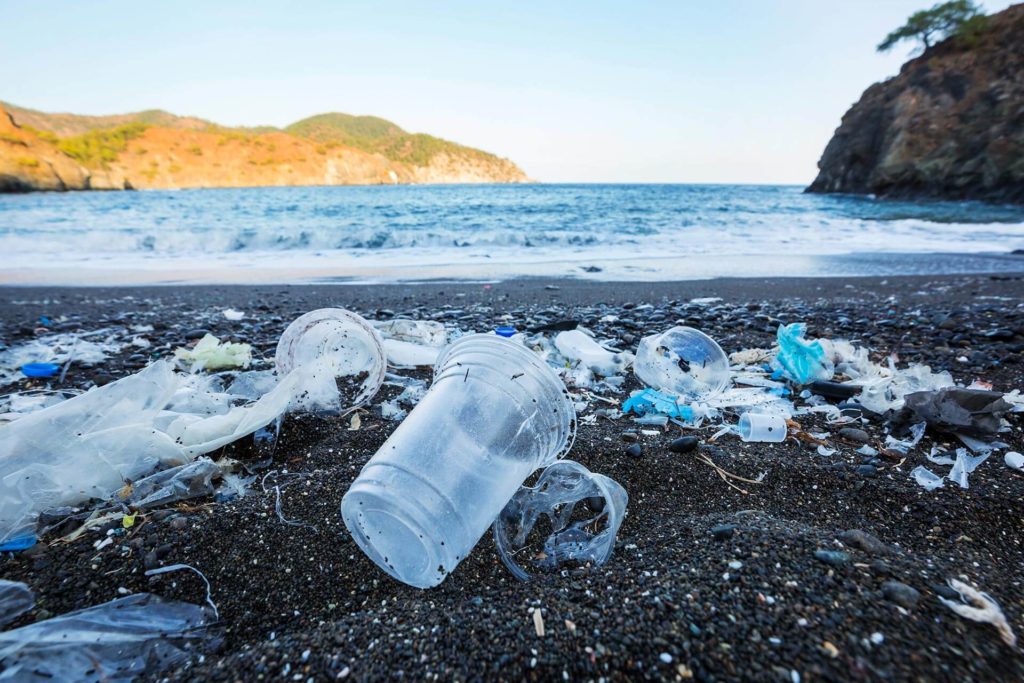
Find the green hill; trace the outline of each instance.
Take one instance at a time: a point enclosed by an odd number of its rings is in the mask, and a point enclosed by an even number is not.
[[[371,153],[379,154],[391,160],[425,166],[436,154],[445,153],[450,155],[490,161],[498,160],[494,155],[426,134],[407,132],[392,122],[373,116],[357,116],[341,113],[326,113],[306,118],[285,128],[286,132],[324,144],[343,145]]]

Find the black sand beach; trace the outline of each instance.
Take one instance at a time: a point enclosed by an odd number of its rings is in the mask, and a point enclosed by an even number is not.
[[[1024,655],[1003,643],[994,627],[965,620],[939,602],[949,578],[960,578],[994,597],[1019,635],[1024,635],[1024,478],[994,455],[971,475],[969,490],[950,485],[928,493],[908,474],[935,444],[960,445],[931,430],[903,461],[862,456],[819,416],[797,418],[806,430],[831,432],[832,456],[820,456],[814,443],[746,444],[731,435],[706,444],[716,426],[697,430],[703,453],[724,469],[748,478],[766,475],[747,495],[729,487],[698,455],[670,453],[668,445],[681,431],[672,426],[657,436],[640,435],[641,457],[627,455],[623,432],[636,429],[630,418],[581,424],[571,458],[620,482],[631,498],[611,561],[519,583],[500,563],[489,535],[440,587],[422,592],[394,582],[359,551],[337,513],[341,497],[366,461],[397,425],[370,410],[358,431],[348,431],[348,420],[303,416],[286,419],[271,469],[308,475],[282,492],[283,514],[312,526],[286,526],[276,516],[273,490],[225,503],[202,499],[151,514],[127,535],[96,551],[103,529],[68,545],[36,547],[0,560],[0,577],[26,582],[37,593],[37,606],[15,626],[116,598],[120,588],[201,603],[206,595],[202,580],[186,572],[144,577],[148,567],[187,562],[207,575],[226,630],[224,645],[152,680],[561,680],[665,679],[806,681],[823,680],[1024,680]],[[520,328],[570,318],[634,351],[639,338],[682,321],[715,337],[727,352],[772,345],[779,322],[807,322],[812,336],[850,339],[871,348],[876,361],[896,352],[900,363],[925,363],[967,384],[978,378],[1003,391],[1024,387],[1024,277],[1017,275],[756,280],[728,279],[674,283],[600,283],[519,279],[491,285],[442,283],[421,285],[96,288],[7,288],[0,290],[0,341],[11,346],[34,337],[40,316],[51,318],[53,331],[86,331],[112,325],[154,325],[151,348],[129,350],[99,367],[71,366],[65,384],[80,388],[121,378],[206,332],[252,344],[268,365],[281,330],[299,314],[324,306],[346,307],[368,317],[432,318],[483,331],[510,320]],[[870,419],[862,426],[875,448],[884,444],[884,423]],[[1021,413],[1001,440],[1022,451]],[[859,529],[879,540],[839,541],[840,533]],[[228,306],[247,312],[242,322],[228,322],[221,313]],[[817,550],[842,551],[828,563],[815,556]],[[535,629],[534,610],[542,611],[544,636]],[[251,456],[241,445],[228,450],[241,460]],[[625,391],[641,386],[630,373]],[[27,379],[0,392],[26,389]],[[600,322],[610,312],[621,320]]]

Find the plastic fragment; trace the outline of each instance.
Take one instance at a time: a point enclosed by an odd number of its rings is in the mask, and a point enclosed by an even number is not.
[[[22,376],[20,369],[26,364],[41,363],[61,366],[48,376],[55,376],[61,367],[65,368],[73,361],[82,364],[99,364],[106,360],[109,355],[119,352],[123,345],[113,340],[119,330],[113,328],[103,328],[92,332],[82,333],[64,333],[43,335],[23,344],[0,351],[0,384],[12,383]]]
[[[219,611],[212,599],[211,584],[205,575],[199,570],[193,566],[187,564],[180,563],[169,565],[148,570],[144,573],[147,577],[176,571],[187,570],[191,571],[200,577],[203,581],[206,587],[206,601],[212,610],[215,618],[219,619]]]
[[[712,393],[724,391],[731,383],[731,374],[728,357],[717,343],[709,336],[691,327],[676,326],[663,333],[644,337],[639,343],[633,368],[637,377],[649,387],[658,391],[689,398],[699,398]]]
[[[1024,470],[1024,455],[1015,451],[1009,451],[1004,456],[1004,463],[1012,469],[1020,471],[1020,470]]]
[[[991,624],[997,629],[1004,643],[1012,647],[1016,646],[1017,639],[1010,625],[997,602],[987,594],[957,579],[949,579],[948,584],[958,593],[966,605],[939,596],[940,601],[960,616],[976,622]]]
[[[560,332],[554,339],[555,346],[562,355],[571,361],[576,361],[595,374],[606,377],[617,374],[625,370],[633,362],[633,354],[626,352],[613,352],[602,347],[596,341],[581,330],[576,329]]]
[[[966,449],[959,448],[955,451],[957,456],[948,478],[958,484],[963,489],[969,488],[968,475],[974,472],[977,467],[989,457],[990,453],[984,453],[978,456],[973,456],[969,455]]]
[[[993,436],[998,433],[1001,425],[1001,419],[1012,407],[999,392],[954,388],[946,388],[935,391],[923,391],[906,394],[904,410],[926,421],[930,426],[949,431],[977,437]]]
[[[617,533],[626,512],[628,494],[618,483],[605,476],[591,472],[581,464],[568,460],[561,460],[547,467],[533,487],[522,486],[501,512],[493,526],[493,532],[499,555],[512,574],[523,581],[529,579],[532,571],[556,569],[568,562],[591,563],[597,566],[604,564],[612,554]],[[530,535],[542,515],[549,517],[551,533],[543,542],[542,548],[530,542]]]
[[[917,466],[912,470],[911,474],[919,485],[930,491],[944,486],[944,478],[936,475],[930,470],[922,466]]]
[[[27,585],[21,582],[0,579],[0,626],[4,626],[34,607],[35,602],[34,594]]]
[[[245,313],[236,309],[228,308],[223,311],[223,315],[227,320],[232,321],[240,321],[245,317]]]
[[[622,403],[622,413],[634,413],[640,416],[652,414],[678,418],[683,420],[690,421],[694,418],[694,410],[689,406],[681,403],[678,397],[651,389],[645,389],[632,392],[629,398]]]
[[[136,509],[146,509],[162,506],[171,503],[212,494],[215,489],[211,481],[222,473],[220,469],[210,458],[202,457],[190,463],[159,472],[140,479],[122,490],[129,489],[127,497],[116,493],[113,498]]]
[[[433,366],[441,349],[447,342],[447,331],[442,323],[434,321],[423,321],[404,319],[392,319],[394,320],[372,322],[372,324],[384,339],[383,344],[389,364],[394,367],[404,368],[424,366]]]
[[[164,600],[154,595],[142,593],[132,595],[0,633],[0,662],[4,680],[32,680],[77,681],[92,683],[127,683],[145,674],[153,674],[185,660],[195,648],[215,648],[221,637],[209,628],[217,619],[206,608],[188,603]]]
[[[245,343],[222,342],[215,336],[208,333],[201,339],[191,349],[181,348],[176,349],[174,353],[175,358],[189,364],[193,371],[206,370],[218,370],[236,368],[246,368],[250,365],[252,358],[252,346]]]
[[[507,338],[514,336],[517,332],[516,328],[511,326],[500,326],[495,329],[495,333],[499,336]]]
[[[21,366],[21,371],[26,377],[33,378],[43,378],[55,376],[61,369],[60,365],[52,363],[27,363]]]
[[[898,440],[890,436],[886,437],[886,447],[891,450],[906,454],[920,442],[926,432],[927,423],[921,422],[914,425],[910,428],[911,438],[906,440]]]
[[[777,331],[777,338],[779,349],[772,362],[772,367],[780,371],[790,380],[798,384],[805,384],[814,380],[831,380],[835,370],[833,363],[828,357],[820,340],[809,341],[805,339],[806,323],[793,323],[788,325],[780,325]]]

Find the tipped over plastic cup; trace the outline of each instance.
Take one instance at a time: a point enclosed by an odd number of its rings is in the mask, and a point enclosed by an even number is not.
[[[634,362],[634,374],[648,386],[663,392],[686,398],[696,398],[725,390],[732,383],[728,357],[714,339],[694,328],[682,326],[676,326],[660,334],[644,337],[639,344]]]
[[[747,412],[740,416],[737,428],[741,440],[745,442],[756,442],[779,443],[785,441],[788,433],[786,421],[782,416],[777,415]]]
[[[529,475],[567,453],[575,431],[575,410],[562,381],[531,349],[491,333],[464,336],[447,347],[438,358],[433,382],[427,394],[364,467],[340,505],[344,523],[363,552],[384,571],[403,583],[420,588],[436,587],[465,558]]]

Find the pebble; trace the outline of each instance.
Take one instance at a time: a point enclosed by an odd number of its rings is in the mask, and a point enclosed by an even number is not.
[[[848,546],[856,547],[871,554],[880,555],[892,554],[892,548],[875,536],[865,531],[858,529],[852,529],[840,533],[837,537],[841,542]]]
[[[821,550],[820,549],[815,551],[814,555],[818,560],[835,567],[840,567],[849,563],[851,557],[846,553],[841,551]]]
[[[920,592],[914,588],[908,585],[898,581],[891,580],[882,583],[882,590],[884,597],[888,600],[906,608],[912,608],[916,605],[920,598]]]
[[[725,540],[730,538],[733,536],[737,526],[736,524],[722,524],[711,528],[710,532],[715,540]]]
[[[865,477],[872,477],[876,476],[877,472],[877,468],[873,465],[869,464],[864,464],[857,467],[855,471],[858,474]]]
[[[190,340],[201,339],[206,335],[210,333],[209,330],[201,328],[189,329],[191,330],[186,331],[184,335],[186,340]]]
[[[642,457],[642,449],[639,443],[632,443],[626,450],[626,454],[632,457],[637,458]]]
[[[669,664],[674,660],[671,654],[664,652],[662,652],[659,657],[662,662],[666,664]]]
[[[177,530],[181,530],[185,529],[188,525],[188,519],[183,516],[173,518],[169,523],[171,528]]]
[[[675,453],[688,453],[694,451],[698,446],[700,442],[698,438],[694,436],[683,436],[672,441],[669,446],[669,450]]]
[[[849,441],[864,444],[868,443],[870,441],[870,437],[868,433],[862,429],[850,427],[846,427],[839,430],[839,436]]]

